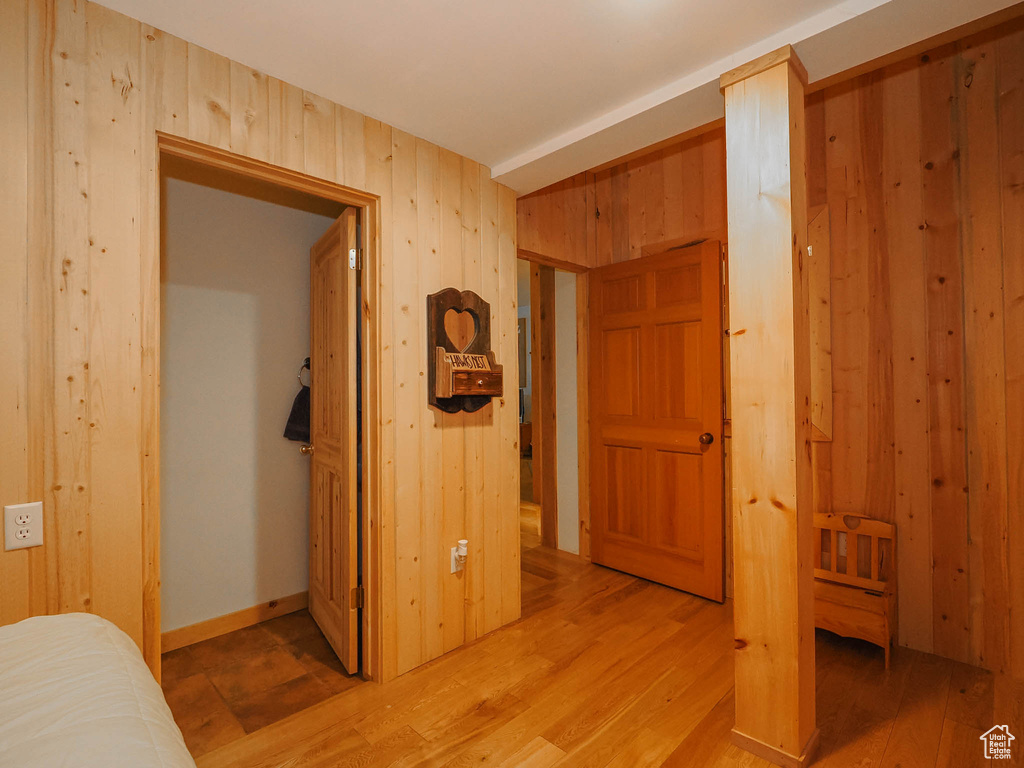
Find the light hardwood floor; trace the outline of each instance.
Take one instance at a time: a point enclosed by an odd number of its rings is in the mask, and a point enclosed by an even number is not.
[[[731,609],[578,560],[575,556],[531,546],[523,551],[523,619],[384,685],[362,684],[199,757],[199,768],[313,768],[317,766],[580,766],[628,768],[635,766],[768,766],[728,742],[733,719]],[[821,632],[817,641],[818,720],[822,735],[818,766],[943,767],[985,765],[979,735],[993,725],[1005,723],[1024,740],[1024,686],[978,669],[929,655],[897,648],[890,671],[884,671],[881,649]],[[765,706],[771,706],[771,691],[765,691]]]

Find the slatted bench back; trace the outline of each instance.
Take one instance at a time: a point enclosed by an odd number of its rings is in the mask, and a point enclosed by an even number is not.
[[[895,528],[892,524],[863,516],[816,513],[814,517],[814,574],[816,578],[877,592],[885,592],[895,571]]]

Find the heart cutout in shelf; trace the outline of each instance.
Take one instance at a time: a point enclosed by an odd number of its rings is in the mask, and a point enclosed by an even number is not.
[[[452,345],[460,352],[465,352],[472,343],[478,333],[478,322],[475,314],[470,310],[459,310],[451,307],[444,315],[444,329]]]

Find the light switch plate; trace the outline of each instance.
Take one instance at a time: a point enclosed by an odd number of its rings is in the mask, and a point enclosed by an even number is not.
[[[43,506],[41,501],[4,506],[5,550],[13,550],[39,546],[43,545]]]

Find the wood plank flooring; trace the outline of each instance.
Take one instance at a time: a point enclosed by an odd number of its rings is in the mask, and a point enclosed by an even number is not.
[[[541,544],[541,506],[532,502],[524,500],[520,501],[520,526],[521,544],[524,549],[531,549]]]
[[[303,610],[163,654],[162,685],[165,696],[193,756],[198,756],[303,710],[364,682],[358,677],[347,675],[308,612]]]
[[[611,768],[642,766],[765,766],[769,764],[731,745],[733,656],[731,605],[720,605],[583,562],[567,554],[532,545],[522,552],[523,619],[384,685],[361,683],[288,717],[199,755],[199,768],[315,768],[319,766],[499,766],[587,766]],[[1024,741],[1024,686],[981,670],[927,654],[897,649],[886,673],[880,648],[820,632],[817,641],[818,717],[822,747],[816,766],[893,768],[983,766],[981,734],[994,724],[1005,724]],[[765,706],[771,706],[771,691],[765,691]]]

